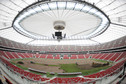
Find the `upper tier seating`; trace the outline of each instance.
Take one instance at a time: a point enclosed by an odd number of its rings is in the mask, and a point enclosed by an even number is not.
[[[4,38],[0,37],[1,43],[0,45],[6,47],[14,48],[19,49],[29,50],[42,51],[52,51],[57,52],[55,51],[59,52],[63,52],[62,51],[66,52],[75,51],[87,51],[94,50],[92,51],[97,50],[109,49],[125,46],[126,44],[126,37],[120,38],[114,41],[113,41],[99,45],[91,46],[75,46],[77,45],[73,46],[67,45],[69,46],[65,45],[63,46],[64,45],[52,46],[32,46],[26,45],[12,41]]]

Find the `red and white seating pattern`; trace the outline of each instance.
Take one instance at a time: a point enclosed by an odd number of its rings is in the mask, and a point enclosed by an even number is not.
[[[65,84],[72,83],[79,83],[88,82],[88,83],[93,81],[94,83],[96,82],[89,78],[101,78],[111,76],[118,73],[119,72],[123,69],[123,64],[125,63],[126,59],[126,52],[119,52],[117,53],[106,53],[94,54],[78,55],[73,55],[70,57],[67,56],[69,55],[64,55],[65,58],[63,59],[73,59],[77,58],[75,59],[80,58],[90,58],[90,57],[95,59],[98,58],[96,59],[101,59],[103,58],[105,60],[115,61],[115,62],[121,59],[123,60],[119,62],[113,66],[109,68],[104,71],[103,71],[93,74],[81,77],[77,77],[65,78],[57,78],[57,77],[47,82],[50,83],[67,83]],[[14,52],[0,51],[1,55],[0,54],[0,59],[2,62],[3,63],[8,65],[7,68],[15,73],[21,74],[19,75],[22,77],[24,77],[30,80],[37,81],[45,81],[50,79],[48,78],[44,78],[40,76],[42,75],[37,75],[30,72],[25,71],[21,69],[10,63],[10,62],[3,58],[3,56],[4,56],[9,59],[25,58],[30,58],[34,56],[37,56],[35,57],[40,58],[42,55],[45,58],[54,59],[56,56],[56,58],[58,57],[59,59],[59,55],[56,55],[54,58],[53,55],[49,54],[50,55],[42,54],[33,54],[35,55],[28,53],[18,53]]]
[[[46,58],[48,56],[45,54],[40,54],[40,57],[38,58]]]
[[[99,45],[89,46],[78,46],[74,45],[76,46],[69,46],[71,45],[66,46],[68,45],[62,46],[64,45],[50,46],[32,46],[19,43],[11,41],[7,39],[5,39],[1,37],[0,38],[0,46],[12,48],[26,50],[42,51],[47,51],[62,52],[66,52],[77,51],[75,52],[82,51],[91,51],[98,50],[111,49],[119,47],[122,47],[126,45],[126,37],[121,38],[114,41]]]
[[[70,59],[77,59],[77,56],[75,55],[71,55]]]
[[[6,67],[13,72],[16,73],[20,74],[20,75],[23,79],[24,77],[30,80],[37,81],[45,81],[50,79],[48,78],[44,78],[40,76],[42,75],[38,75],[27,71],[23,71],[25,70],[19,68],[16,66],[12,64],[8,61],[6,60],[1,56],[0,57],[1,62],[7,65]]]
[[[60,59],[60,55],[57,55],[53,58],[56,59]]]
[[[0,51],[0,53],[8,59],[12,59],[25,58],[32,58],[33,56],[33,54],[31,53],[24,53],[12,52],[4,51]]]
[[[53,55],[52,54],[48,54],[47,57],[47,59],[53,59]]]
[[[78,55],[78,59],[84,59],[85,58],[83,54],[79,54],[81,55]]]
[[[3,55],[0,55],[0,61],[5,65],[6,63],[7,67],[6,65],[7,69],[8,69],[14,73],[16,73],[20,74],[21,78],[26,78],[33,81],[43,81],[41,82],[46,81],[48,81],[47,83],[66,83],[64,84],[77,83],[90,82],[93,80],[91,79],[86,79],[79,77],[65,78],[54,78],[53,80],[48,79],[50,78],[45,78],[40,75],[35,74],[27,71],[23,71],[25,70],[19,68],[12,64],[8,61],[1,56]],[[51,80],[49,81],[47,80]]]
[[[64,55],[63,58],[64,59],[69,59],[68,55]]]
[[[126,59],[124,59],[124,60],[120,62],[109,68],[104,71],[103,71],[93,74],[85,76],[83,77],[94,78],[101,78],[107,76],[105,77],[109,76],[113,76],[112,75],[117,73],[121,71],[122,70],[124,65],[123,64],[125,63]]]
[[[47,83],[51,84],[49,83],[54,84],[58,84],[56,83],[63,84],[80,84],[86,82],[90,83],[93,79],[86,79],[79,77],[74,77],[70,78],[55,78]]]
[[[85,58],[92,59],[96,59],[105,60],[117,62],[118,61],[121,59],[126,57],[126,51],[124,52],[110,53],[106,53],[92,54],[74,54],[69,57],[69,55],[65,55],[67,54],[63,55],[63,59],[87,59]],[[4,51],[0,51],[1,54],[8,59],[12,59],[25,58],[33,58],[31,57],[39,58],[54,59],[60,59],[61,58],[59,54],[55,55],[49,54],[39,54],[25,53],[12,52]]]

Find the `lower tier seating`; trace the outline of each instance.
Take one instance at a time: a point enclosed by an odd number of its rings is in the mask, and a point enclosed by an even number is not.
[[[13,54],[13,58],[18,58],[19,52],[18,54],[14,53],[10,53],[9,54],[7,53],[9,55],[6,55],[7,54],[3,51],[4,52],[1,52],[0,58],[0,62],[4,64],[5,66],[6,64],[6,68],[15,73],[20,74],[20,76],[28,79],[34,81],[44,81],[49,80],[48,83],[80,83],[87,82],[89,83],[93,81],[94,82],[92,78],[101,78],[111,76],[120,72],[123,68],[125,61],[126,63],[126,59],[125,57],[126,53],[124,52],[125,53],[120,52],[122,53],[111,53],[107,54],[106,59],[107,57],[107,56],[111,55],[113,57],[109,58],[110,60],[115,58],[115,60],[118,60],[120,58],[121,60],[120,56],[123,57],[122,61],[121,61],[117,63],[111,67],[103,71],[100,71],[100,72],[85,76],[81,77],[75,77],[67,78],[63,78],[57,77],[51,80],[49,78],[45,78],[40,75],[35,74],[21,69],[16,66],[12,64],[4,58],[2,57],[5,55],[8,57],[10,58],[8,59],[12,59],[10,55],[11,54],[11,55]],[[52,55],[46,55],[42,54],[46,57],[48,57],[52,58]],[[68,58],[67,59],[69,58],[68,55],[64,55],[64,57]],[[89,57],[94,55],[88,55]],[[117,58],[116,58],[113,56],[117,56]],[[32,56],[27,56],[29,57],[33,56],[31,55]],[[28,57],[26,56],[25,56],[23,57]],[[121,55],[119,56],[116,55]],[[39,55],[38,57],[40,57]],[[36,56],[37,58],[37,55]]]
[[[38,75],[27,71],[23,71],[25,70],[19,68],[16,66],[12,64],[8,61],[6,60],[1,56],[0,57],[0,61],[5,64],[6,64],[6,68],[7,68],[13,72],[19,74],[20,74],[20,75],[23,79],[24,77],[30,80],[39,81],[45,81],[50,79],[48,78],[44,78],[40,76],[42,75]]]
[[[71,55],[71,56],[66,54],[62,56],[63,55],[57,54],[58,55],[53,54],[55,55],[51,54],[38,54],[26,53],[12,52],[4,51],[0,51],[0,54],[7,58],[8,59],[12,59],[27,58],[32,58],[32,57],[36,58],[40,58],[53,59],[62,59],[60,58],[67,59],[86,59],[84,58],[89,59],[96,59],[105,60],[117,62],[123,58],[125,58],[126,56],[126,51],[124,52],[109,53],[105,53],[93,54],[77,54]]]

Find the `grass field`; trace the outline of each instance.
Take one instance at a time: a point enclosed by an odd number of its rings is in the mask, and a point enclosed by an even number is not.
[[[108,63],[112,63],[114,62],[103,60],[97,59],[93,59],[91,60],[96,60],[94,61],[105,63],[110,62]]]
[[[88,75],[101,71],[99,70],[104,70],[112,66],[107,66],[99,67],[87,70],[85,70],[78,68],[79,67],[75,64],[60,64],[58,65],[47,65],[50,66],[57,66],[61,68],[59,69],[62,69],[66,72],[64,73],[78,72],[82,72],[82,75]],[[11,63],[22,69],[27,70],[28,70],[28,67],[25,67],[21,65],[14,62],[15,61],[27,60],[31,60],[29,59],[14,59],[16,60],[11,60]],[[30,72],[41,75],[46,75],[48,77],[52,77],[55,75],[50,75],[50,74],[48,71],[47,74],[44,74],[36,72],[30,71]],[[60,76],[56,74],[58,73],[54,74],[60,77],[74,77],[78,75],[64,76]],[[105,63],[109,61],[99,60],[94,60],[96,61]],[[35,65],[37,65],[44,66],[44,65],[39,63],[35,63]]]
[[[101,71],[99,70],[104,70],[112,66],[109,66],[99,67],[87,70],[83,70],[79,68],[78,68],[76,64],[62,64],[61,66],[61,70],[62,69],[66,72],[70,73],[71,72],[82,72],[83,75],[88,75]]]
[[[11,60],[11,63],[24,70],[28,70],[28,68],[21,65],[13,62]]]

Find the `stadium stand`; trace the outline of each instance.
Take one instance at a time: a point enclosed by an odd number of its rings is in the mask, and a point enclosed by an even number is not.
[[[48,54],[47,57],[47,59],[53,59],[53,55],[52,54]]]
[[[0,83],[2,84],[1,74],[8,84],[120,84],[124,78],[124,84],[126,81],[126,0],[0,0]],[[97,69],[92,65],[97,65],[99,64],[98,68],[102,68],[98,72],[97,70],[93,73],[83,72],[84,65],[91,65],[90,70]],[[73,65],[78,67],[80,71],[76,71],[76,67],[74,72],[68,72],[61,68],[63,65]],[[24,61],[27,63],[27,69],[23,69],[20,64],[17,64],[11,61],[15,61],[22,60],[20,63]],[[39,68],[43,68],[45,70],[39,70],[31,68],[30,64],[32,65],[36,63],[34,62],[38,62],[35,67]],[[57,68],[60,72],[51,71],[53,68]],[[55,33],[57,32],[62,33],[61,36],[56,36]],[[55,64],[55,62],[60,61],[59,65]],[[102,67],[110,67],[104,70]],[[46,68],[50,68],[50,71],[47,71]],[[46,64],[45,61],[49,61],[50,61]],[[72,63],[74,64],[69,64],[68,61]],[[116,82],[117,78],[120,80]],[[84,73],[87,74],[89,75],[84,75]],[[37,67],[41,65],[42,67]]]
[[[24,77],[30,80],[32,80],[39,81],[37,80],[44,81],[49,79],[46,78],[42,78],[41,75],[34,74],[23,70],[24,69],[21,69],[12,64],[3,58],[1,57],[3,56],[0,56],[0,60],[5,64],[6,64],[6,68],[10,69],[12,72],[20,74],[20,77],[21,75],[23,79]],[[42,79],[43,80],[41,80],[41,79]]]
[[[56,59],[60,59],[60,55],[57,55],[53,58]]]
[[[77,59],[77,56],[75,55],[71,55],[70,59]]]
[[[45,54],[40,54],[39,58],[46,58],[48,56]]]
[[[126,45],[126,38],[125,37],[121,38],[118,39],[107,43],[105,43],[101,45],[87,46],[75,46],[73,45],[69,46],[71,45],[65,46],[67,45],[63,46],[57,45],[57,47],[52,46],[34,46],[30,47],[29,45],[26,45],[19,43],[14,42],[7,39],[2,39],[4,38],[0,37],[1,41],[1,45],[4,47],[14,48],[17,49],[28,50],[43,51],[50,51],[50,47],[51,47],[52,52],[53,51],[62,52],[69,52],[73,50],[78,52],[78,50],[83,51],[87,51],[100,50],[104,50],[118,48],[122,47]],[[14,45],[11,45],[12,44]],[[53,47],[55,48],[52,48]]]
[[[107,53],[93,54],[78,54],[80,55],[77,54],[71,55],[70,59],[81,59],[90,58],[91,56],[91,59],[100,59],[104,60],[115,61],[116,62],[125,57],[126,53],[126,52],[118,52],[116,53]],[[8,59],[12,59],[27,58],[32,58],[34,55],[36,58],[40,58],[55,59],[60,59],[60,55],[58,54],[54,56],[51,54],[39,54],[25,53],[12,52],[4,51],[0,51],[0,53]],[[64,55],[63,58],[64,59],[69,59],[68,55]]]
[[[64,55],[63,58],[64,59],[69,59],[68,55]]]
[[[78,59],[84,59],[85,58],[83,54],[77,55],[78,57]]]
[[[102,78],[111,76],[120,72],[120,70],[121,72],[124,66],[123,65],[126,60],[126,54],[125,54],[126,52],[122,53],[124,52],[120,52],[118,53],[109,53],[109,55],[107,53],[106,56],[107,54],[106,58],[109,56],[112,56],[111,57],[110,61],[111,60],[112,61],[116,61],[122,58],[124,58],[123,60],[117,63],[113,66],[109,68],[104,71],[103,71],[89,75],[82,77],[84,78],[79,77],[69,78],[55,78],[52,80],[48,81],[48,83],[79,83],[86,82],[90,82],[94,79],[89,79],[92,78]],[[42,75],[37,75],[23,70],[10,63],[10,62],[3,58],[3,57],[6,53],[8,57],[6,58],[11,59],[19,59],[19,56],[17,55],[23,54],[24,57],[29,57],[24,55],[28,55],[26,53],[22,53],[18,54],[20,53],[17,54],[14,52],[1,51],[1,55],[0,58],[2,62],[2,63],[6,64],[6,68],[10,69],[12,72],[20,74],[20,77],[21,75],[23,79],[24,77],[30,80],[37,81],[45,81],[50,79],[48,78],[44,78],[40,76]],[[49,54],[47,58],[49,59],[51,58],[52,60],[52,55]],[[64,57],[68,58],[67,54],[66,56],[65,54]],[[105,54],[101,55],[103,54],[99,54],[102,56],[104,55],[105,57]],[[109,59],[104,59],[104,60],[108,60]],[[32,57],[32,54],[28,54],[31,55]],[[38,53],[37,56],[39,57]],[[58,57],[60,56],[58,55],[57,55]],[[30,55],[29,58],[31,58]],[[119,56],[118,57],[118,58],[115,57]],[[75,56],[77,55],[72,55]],[[84,55],[79,55],[82,56]],[[94,56],[93,54],[92,56]],[[122,57],[119,57],[120,56]]]

